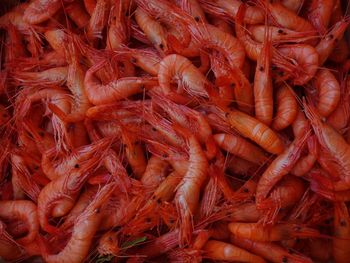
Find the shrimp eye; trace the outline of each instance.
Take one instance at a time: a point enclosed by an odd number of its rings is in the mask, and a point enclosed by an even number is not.
[[[153,127],[152,126],[152,131],[157,131],[157,129]]]
[[[174,219],[170,219],[169,222],[170,224],[174,224],[175,222],[175,220]]]
[[[264,71],[264,67],[262,66],[260,66],[259,69],[261,72]]]
[[[285,32],[281,29],[279,29],[278,32],[279,34],[283,34]]]
[[[225,117],[228,117],[229,115],[229,113],[227,111],[225,114]]]
[[[230,83],[230,87],[233,88],[235,87],[235,83]]]
[[[162,50],[164,47],[164,46],[161,42],[161,44],[159,44],[159,46]]]
[[[8,117],[8,115],[9,114],[5,113],[2,115],[4,118]]]
[[[242,192],[248,193],[250,191],[248,189],[244,187],[242,190],[244,191]]]
[[[163,154],[162,155],[163,158],[167,158],[169,156],[165,153]]]
[[[194,21],[199,22],[200,20],[201,19],[197,16],[193,18],[196,20]]]
[[[44,137],[44,132],[40,131],[42,132],[39,132],[39,136]]]
[[[131,58],[131,62],[134,63],[138,62],[137,61],[137,59],[135,58]]]
[[[277,69],[278,68],[274,65],[272,65],[271,67],[271,71],[272,69],[273,71]]]
[[[346,226],[347,224],[345,220],[341,220],[340,223],[341,226]]]
[[[161,200],[159,199],[157,199],[157,203],[160,204],[161,204]]]
[[[34,170],[38,170],[39,168],[40,167],[36,165],[32,168],[34,168]]]
[[[95,213],[99,213],[100,211],[99,207],[98,209],[97,207],[95,210]]]
[[[332,34],[330,34],[329,37],[330,40],[334,38],[334,35]]]
[[[299,226],[295,226],[294,229],[294,231],[298,231],[297,232],[301,230],[301,227]]]
[[[148,218],[145,219],[147,223],[151,223],[152,219],[151,221],[151,218],[146,217]]]
[[[107,239],[111,242],[114,240],[112,239],[114,238],[110,237]]]
[[[75,125],[76,124],[73,123],[69,124],[68,129],[70,131],[74,130],[75,126]]]
[[[284,72],[280,71],[278,74],[278,75],[283,76],[284,74]]]
[[[81,166],[79,164],[75,164],[74,168],[78,168],[77,169]]]
[[[284,256],[282,259],[282,261],[283,263],[287,263],[288,262],[288,258]]]

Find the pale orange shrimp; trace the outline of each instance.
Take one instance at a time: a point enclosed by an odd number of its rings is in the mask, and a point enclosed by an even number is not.
[[[141,178],[141,181],[144,186],[150,189],[156,189],[165,178],[168,168],[168,163],[155,156],[151,156],[151,157],[148,161],[145,172],[143,174]]]
[[[224,150],[243,159],[258,165],[265,163],[268,159],[264,152],[258,147],[246,140],[236,135],[232,134],[219,133],[214,135],[214,139],[218,146]]]
[[[308,19],[310,22],[314,27],[321,35],[325,34],[328,28],[332,14],[332,12],[334,5],[335,0],[312,0],[308,12]]]
[[[146,35],[148,39],[161,54],[167,54],[169,50],[169,49],[166,36],[166,31],[162,26],[160,23],[155,20],[143,10],[142,9],[138,7],[135,12],[135,19],[139,26],[145,34]]]
[[[196,96],[207,97],[208,95],[206,87],[210,85],[208,81],[204,75],[193,65],[191,61],[184,57],[176,54],[172,54],[167,56],[160,62],[158,74],[158,79],[161,90],[165,95],[171,93],[171,84],[174,79],[178,84],[178,89],[184,88],[189,94]]]
[[[119,245],[118,238],[118,233],[117,233],[114,231],[109,231],[102,235],[102,236],[99,240],[98,246],[97,247],[97,251],[99,254],[100,255],[112,255],[117,256],[121,249]]]
[[[316,73],[313,84],[318,91],[319,95],[319,100],[317,105],[317,109],[319,113],[322,117],[328,117],[336,108],[340,100],[341,92],[339,83],[333,73],[327,69],[321,69]]]
[[[281,262],[302,263],[312,263],[313,261],[309,258],[303,255],[298,254],[293,251],[290,251],[282,246],[272,242],[264,242],[254,241],[247,239],[231,236],[231,241],[236,245],[243,248],[272,262],[277,263]]]
[[[112,49],[110,50],[115,50],[121,47],[123,45],[121,44],[126,44],[129,40],[129,35],[128,28],[129,24],[127,19],[124,13],[123,6],[123,1],[115,1],[114,5],[112,5],[111,16],[108,23],[107,44],[107,48]]]
[[[0,221],[0,257],[7,261],[13,261],[20,260],[20,261],[26,258],[26,252],[24,248],[20,246],[6,230],[6,226],[4,223]]]
[[[275,132],[266,125],[254,118],[242,112],[235,110],[225,110],[224,117],[233,129],[237,130],[241,135],[250,139],[255,142],[264,149],[269,152],[273,154],[278,154],[282,153],[284,149],[284,145],[282,141]]]
[[[316,238],[322,236],[318,230],[298,224],[288,223],[279,223],[272,226],[264,226],[260,224],[256,223],[237,223],[236,222],[228,224],[228,228],[235,237],[248,239],[254,241],[261,241],[266,242],[286,240],[296,238],[302,239],[309,238]]]
[[[69,40],[69,36],[65,30],[61,29],[51,29],[46,31],[45,30],[44,36],[45,34],[45,38],[53,49],[57,52],[65,57],[65,47]]]
[[[265,30],[265,35],[263,44],[257,62],[255,74],[254,79],[254,95],[255,115],[258,120],[269,126],[271,124],[273,115],[273,91],[271,71],[272,47],[269,26]]]
[[[21,85],[61,85],[65,83],[67,79],[68,70],[67,67],[56,67],[58,68],[53,68],[46,70],[38,72],[15,72],[13,76],[12,77]]]
[[[326,61],[334,49],[337,44],[339,40],[343,38],[344,33],[348,27],[350,20],[348,19],[343,19],[332,26],[334,27],[326,34],[322,37],[320,41],[315,48],[317,52],[319,55],[319,65],[323,65],[325,61]]]
[[[80,190],[92,172],[90,171],[97,166],[101,161],[102,156],[95,156],[88,161],[89,162],[84,163],[77,168],[73,171],[52,181],[43,188],[39,195],[38,202],[38,216],[39,222],[42,228],[46,231],[50,233],[57,233],[57,228],[49,224],[48,218],[51,214],[56,217],[65,215],[74,205],[75,201],[78,196]]]
[[[227,33],[214,26],[207,24],[192,22],[189,27],[191,34],[198,46],[202,47],[200,48],[215,50],[224,55],[227,60],[229,64],[232,68],[242,68],[245,59],[245,55],[244,48],[240,41],[230,34]]]
[[[66,11],[69,18],[72,19],[75,24],[80,28],[82,28],[86,26],[89,22],[90,17],[88,13],[85,10],[82,3],[80,1],[76,1],[70,4],[65,7],[65,11]]]
[[[197,205],[199,201],[199,196],[201,188],[207,176],[207,172],[208,164],[207,159],[196,137],[188,131],[181,127],[177,127],[177,131],[181,133],[186,139],[188,149],[189,153],[189,164],[186,173],[177,189],[175,197],[175,202],[180,215],[180,234],[179,236],[182,244],[186,244],[190,241],[192,232],[192,225],[193,215]]]
[[[348,43],[345,37],[345,36],[343,36],[336,45],[332,53],[330,54],[329,59],[330,60],[337,63],[341,63],[345,62],[348,57],[350,52],[348,48]]]
[[[80,147],[74,150],[67,155],[63,155],[58,152],[55,148],[50,149],[42,154],[41,165],[44,173],[52,180],[64,176],[68,173],[75,169],[79,169],[82,164],[87,161],[104,148],[110,143],[108,140],[101,140],[94,143]]]
[[[282,70],[286,73],[292,77],[292,81],[294,85],[304,85],[315,76],[317,70],[319,65],[319,54],[317,51],[317,49],[310,45],[304,44],[292,44],[278,47],[277,51],[274,52],[273,57],[273,62],[276,66]],[[286,78],[282,74],[281,79]]]
[[[105,206],[107,200],[108,200],[115,188],[115,184],[111,183],[106,185],[99,191],[97,193],[93,200],[80,215],[76,218],[70,239],[64,248],[57,254],[49,254],[44,248],[43,256],[44,260],[49,263],[62,262],[78,263],[83,261],[88,254],[94,236],[97,231],[102,219],[103,214],[102,211]],[[40,244],[45,248],[45,244]]]
[[[259,256],[253,254],[232,244],[214,240],[209,240],[203,248],[204,258],[208,258],[214,260],[233,262],[249,262],[262,263],[267,262]]]
[[[147,88],[152,87],[158,84],[158,82],[155,78],[149,77],[125,77],[111,82],[106,85],[101,84],[100,80],[97,79],[93,74],[102,68],[105,63],[104,60],[98,64],[92,67],[86,72],[84,82],[85,88],[88,98],[92,104],[97,105],[111,103],[122,99],[138,93],[142,93],[144,87]]]
[[[58,0],[49,1],[45,0],[36,0],[31,2],[25,10],[23,17],[24,21],[30,24],[38,24],[47,20],[53,16],[62,6],[60,1]]]
[[[198,0],[201,4],[204,11],[214,16],[221,17],[226,17],[230,19],[235,19],[237,15],[239,8],[243,3],[239,0],[230,1],[226,0],[217,0],[213,1],[203,0]],[[244,22],[250,24],[256,24],[263,23],[264,19],[264,14],[263,10],[256,6],[248,6],[247,11],[244,17]]]
[[[341,179],[345,181],[347,185],[349,185],[350,177],[348,173],[350,166],[350,148],[346,141],[341,134],[339,134],[336,130],[326,123],[321,120],[320,116],[318,116],[315,108],[311,106],[304,103],[305,112],[308,119],[310,120],[311,124],[320,144],[325,150],[331,154],[333,159],[341,168]]]
[[[302,7],[304,3],[304,0],[281,0],[281,4],[288,9],[296,13],[300,13],[299,12]]]
[[[300,158],[292,169],[290,173],[296,176],[302,176],[306,174],[306,173],[310,171],[317,161],[319,153],[319,145],[317,141],[317,138],[313,135],[307,139],[308,153],[308,154]]]
[[[96,46],[98,42],[98,40],[102,38],[102,32],[106,25],[107,25],[110,7],[110,1],[106,0],[97,0],[96,5],[92,13],[88,24],[86,28],[86,36],[90,43],[94,46]]]
[[[295,120],[292,125],[292,126],[294,137],[301,137],[304,133],[305,130],[309,130],[311,126],[310,127],[310,123],[303,112],[299,107],[298,110],[297,116]]]
[[[295,139],[291,145],[282,153],[275,158],[265,171],[259,180],[256,192],[256,200],[257,206],[261,202],[266,198],[273,187],[279,181],[292,170],[293,167],[298,160],[300,156],[303,146],[307,139],[310,135],[310,131],[305,131],[304,136]]]
[[[295,96],[296,96],[289,86],[285,85],[283,85],[277,90],[276,95],[277,107],[276,112],[276,116],[275,116],[272,124],[272,128],[277,131],[282,130],[289,126],[294,122],[297,117],[298,113],[298,104]]]
[[[255,203],[243,203],[245,204],[238,205],[234,205],[231,207],[227,207],[225,213],[225,221],[234,222],[247,222],[245,223],[251,222],[253,223],[258,222],[262,215],[261,211],[258,210]]]
[[[10,24],[14,25],[17,29],[25,33],[28,28],[29,28],[29,24],[23,20],[23,15],[29,4],[27,3],[20,3],[17,5],[15,5],[13,9],[3,14],[0,18],[0,27],[5,27],[9,25]]]
[[[36,237],[39,231],[39,226],[38,222],[37,209],[36,205],[32,202],[27,200],[9,200],[7,201],[0,201],[0,206],[1,210],[0,213],[0,217],[10,220],[15,220],[15,219],[19,220],[24,221],[27,227],[28,232],[25,236],[20,238],[15,241],[21,244],[27,244],[33,241]]]
[[[175,0],[176,4],[183,10],[190,14],[194,19],[194,20],[198,22],[201,21],[206,22],[206,19],[205,14],[198,0]]]
[[[271,42],[275,43],[295,42],[296,43],[305,42],[310,39],[309,33],[307,32],[300,32],[285,28],[283,28],[275,26],[270,26]],[[249,25],[248,24],[247,29],[251,34],[254,40],[262,43],[264,41],[265,31],[265,25]]]
[[[338,263],[347,262],[350,256],[350,252],[348,249],[350,243],[349,239],[350,235],[350,218],[347,206],[343,201],[339,203],[334,203],[334,234],[336,238],[333,241],[333,254],[334,260]]]

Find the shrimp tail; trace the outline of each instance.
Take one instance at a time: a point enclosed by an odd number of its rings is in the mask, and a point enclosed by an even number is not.
[[[179,204],[177,204],[178,208],[177,208],[180,213],[180,220],[179,225],[180,223],[179,229],[180,227],[179,236],[179,241],[181,246],[185,246],[185,245],[190,243],[191,241],[193,229],[194,229],[193,224],[193,216],[188,205],[185,200]]]

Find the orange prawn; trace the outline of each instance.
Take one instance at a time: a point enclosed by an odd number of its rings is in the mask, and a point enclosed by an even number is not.
[[[36,0],[31,2],[25,10],[23,16],[23,20],[30,24],[38,24],[47,20],[55,14],[61,7],[61,1],[57,0],[50,1],[44,0]]]
[[[334,203],[334,227],[335,239],[333,239],[333,255],[335,262],[339,263],[346,262],[350,256],[350,253],[348,249],[350,243],[349,239],[350,235],[350,218],[349,214],[348,209],[345,203],[341,202],[339,203]]]

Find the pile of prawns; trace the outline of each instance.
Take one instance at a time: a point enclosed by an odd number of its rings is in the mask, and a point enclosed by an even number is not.
[[[278,1],[198,0],[35,0],[20,3],[0,17],[1,37],[0,108],[0,256],[8,262],[30,261],[40,258],[45,262],[179,262],[224,261],[245,262],[348,262],[350,257],[350,138],[349,121],[350,107],[349,44],[344,36],[350,21],[339,0],[282,0]]]

